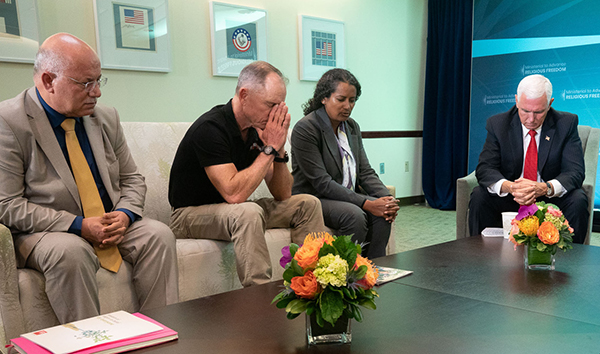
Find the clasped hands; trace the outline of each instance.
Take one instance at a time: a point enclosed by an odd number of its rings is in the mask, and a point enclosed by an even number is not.
[[[288,107],[283,101],[273,106],[269,114],[268,120],[264,129],[255,128],[261,140],[265,146],[269,145],[274,147],[281,156],[284,152],[284,147],[288,132],[289,126],[290,126],[291,116],[288,112]]]
[[[83,219],[81,232],[83,237],[94,245],[100,248],[109,248],[117,245],[123,241],[125,233],[130,224],[130,219],[123,211],[114,211],[107,213],[100,217],[87,217]]]
[[[524,178],[520,178],[513,182],[508,181],[508,192],[513,195],[515,201],[521,205],[530,205],[536,202],[536,198],[547,195],[547,186],[545,183],[533,181]]]
[[[391,223],[395,220],[399,208],[397,204],[397,200],[393,197],[389,196],[385,196],[387,197],[382,197],[375,200],[366,200],[362,208],[375,216],[381,217],[385,217],[385,220]]]

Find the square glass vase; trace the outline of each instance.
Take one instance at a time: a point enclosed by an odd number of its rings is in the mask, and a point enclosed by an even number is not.
[[[330,344],[337,343],[341,344],[350,343],[352,338],[351,327],[351,320],[344,316],[340,317],[333,326],[329,323],[325,321],[324,326],[320,327],[317,322],[315,313],[312,316],[306,315],[306,330],[308,342],[309,345],[324,344]]]
[[[524,264],[526,269],[535,270],[555,270],[555,255],[548,252],[542,252],[535,248],[525,244],[524,260]]]

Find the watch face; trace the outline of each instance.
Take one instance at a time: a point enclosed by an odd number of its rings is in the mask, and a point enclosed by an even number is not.
[[[265,146],[263,151],[264,151],[265,154],[270,155],[273,153],[274,148],[272,146],[268,145],[269,146]]]

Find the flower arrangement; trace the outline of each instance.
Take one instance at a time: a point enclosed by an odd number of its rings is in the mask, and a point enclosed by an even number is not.
[[[512,226],[509,238],[515,245],[527,245],[540,251],[555,254],[559,248],[565,251],[572,248],[572,241],[574,230],[570,227],[568,222],[562,212],[556,205],[543,202],[539,202],[526,206],[521,206],[516,217],[512,221]]]
[[[327,321],[333,326],[340,317],[345,316],[362,322],[362,313],[359,306],[371,309],[376,309],[374,298],[379,296],[373,288],[378,276],[378,271],[370,260],[361,256],[361,246],[353,242],[350,236],[342,236],[334,237],[327,233],[312,233],[307,236],[302,247],[293,243],[282,250],[283,256],[279,262],[285,269],[283,276],[285,288],[272,300],[278,308],[285,308],[288,319],[293,319],[305,311],[309,316],[316,315],[317,324],[322,328]]]

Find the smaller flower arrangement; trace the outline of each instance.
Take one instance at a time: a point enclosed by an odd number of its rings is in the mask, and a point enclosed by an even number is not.
[[[342,315],[362,322],[362,314],[360,306],[370,309],[376,309],[374,298],[379,296],[373,288],[378,278],[378,271],[370,260],[361,256],[362,247],[351,240],[351,236],[342,236],[334,237],[327,233],[311,233],[306,238],[302,247],[292,243],[282,249],[283,256],[279,262],[285,269],[283,276],[285,288],[272,301],[279,308],[284,308],[289,319],[295,318],[303,312],[310,316],[315,314],[318,325],[322,327],[326,321],[333,326]]]
[[[570,226],[562,212],[556,205],[550,203],[539,202],[526,206],[521,206],[515,219],[512,220],[512,226],[509,238],[515,245],[527,245],[540,251],[555,254],[559,248],[566,252],[567,249],[572,249],[572,243],[574,230]]]

